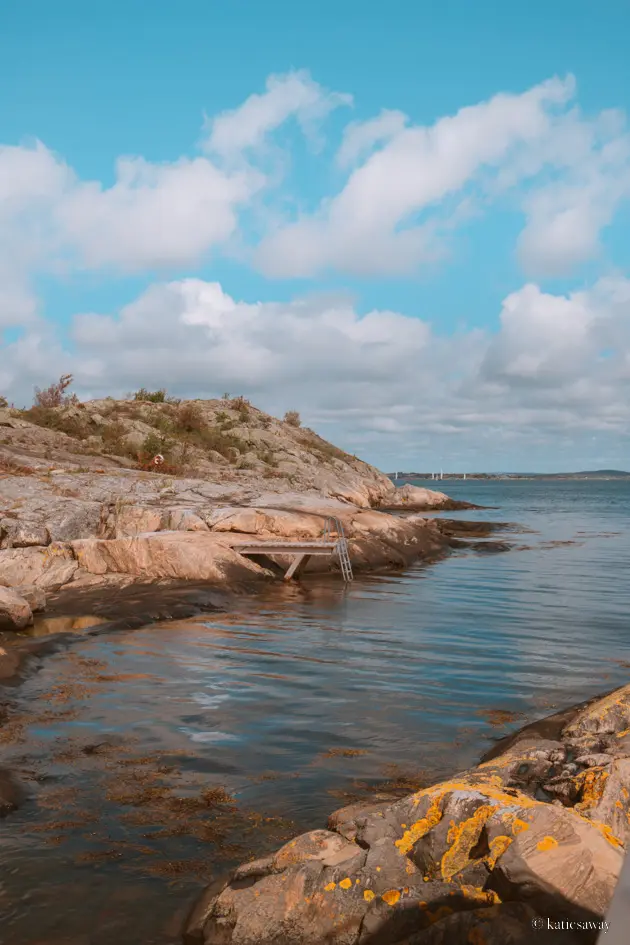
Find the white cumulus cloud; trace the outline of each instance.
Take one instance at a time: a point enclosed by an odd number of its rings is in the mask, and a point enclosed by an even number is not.
[[[475,330],[441,336],[428,312],[423,319],[395,312],[376,310],[360,315],[348,297],[338,296],[302,298],[290,303],[238,301],[217,284],[197,279],[155,284],[114,315],[84,314],[74,317],[71,350],[65,350],[57,336],[34,329],[11,346],[3,370],[4,392],[18,401],[30,399],[32,387],[71,370],[82,396],[121,394],[131,389],[163,387],[180,396],[220,396],[224,389],[251,397],[256,404],[279,415],[288,409],[299,409],[308,423],[347,448],[388,467],[407,457],[416,464],[437,450],[469,458],[477,468],[486,468],[488,458],[515,444],[521,455],[539,447],[556,452],[567,438],[580,442],[593,435],[607,437],[610,450],[627,449],[630,409],[626,395],[630,374],[630,281],[620,276],[601,280],[591,288],[563,296],[543,292],[536,284],[527,284],[504,299],[498,332]]]
[[[290,118],[294,117],[307,134],[313,133],[319,124],[332,111],[340,106],[352,104],[352,95],[328,91],[313,80],[307,71],[302,70],[268,77],[264,94],[253,93],[242,105],[233,110],[224,112],[208,122],[208,134],[205,146],[210,153],[216,153],[225,157],[233,157],[263,144],[267,136]]]

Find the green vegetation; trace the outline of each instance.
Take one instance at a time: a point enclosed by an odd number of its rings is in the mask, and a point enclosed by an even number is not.
[[[165,389],[160,389],[156,391],[149,391],[145,388],[141,388],[133,394],[133,399],[137,401],[153,403],[161,403],[178,404],[182,401],[177,398],[170,397],[167,393]]]

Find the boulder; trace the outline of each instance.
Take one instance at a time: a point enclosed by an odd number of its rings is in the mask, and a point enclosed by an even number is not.
[[[240,867],[223,886],[209,889],[190,919],[184,941],[209,945],[389,945],[460,945],[473,942],[522,945],[531,941],[578,942],[565,928],[531,926],[541,916],[560,924],[564,919],[600,923],[608,909],[624,858],[623,821],[628,821],[630,751],[625,732],[630,712],[630,685],[547,721],[538,737],[532,725],[476,768],[403,798],[351,805],[330,816],[329,831],[315,831],[297,838],[272,855]],[[550,804],[542,787],[559,779],[574,783],[575,791]],[[582,740],[596,736],[598,752],[576,753],[575,739]],[[592,934],[581,931],[579,941],[593,943],[598,925],[591,924]]]
[[[0,534],[4,535],[2,542],[2,548],[19,548],[35,546],[47,546],[51,540],[47,527],[40,523],[26,519],[19,520],[9,519],[3,519],[0,523]]]
[[[101,523],[101,503],[81,501],[74,499],[69,499],[57,505],[46,518],[46,523],[52,542],[67,542],[97,534]]]
[[[45,611],[47,602],[45,592],[42,588],[35,585],[20,585],[19,590],[19,594],[29,605],[33,613],[37,613]]]
[[[216,509],[207,519],[209,527],[215,532],[235,532],[253,535],[270,536],[286,539],[321,539],[324,527],[324,518],[320,515],[314,515],[307,512],[282,510],[256,507],[252,508],[228,508]]]
[[[11,587],[19,587],[23,585],[35,585],[45,590],[55,590],[70,582],[78,566],[70,547],[60,543],[53,543],[46,548],[29,547],[21,549],[9,549],[0,551],[0,585]]]
[[[176,508],[168,510],[166,517],[166,528],[170,530],[181,531],[208,531],[208,526],[204,520],[192,509],[186,508]]]
[[[78,564],[85,572],[102,575],[113,572],[140,576],[146,580],[166,579],[203,580],[218,582],[267,576],[267,572],[253,562],[241,556],[216,536],[206,532],[186,532],[162,531],[133,537],[107,540],[92,538],[71,542]]]
[[[114,506],[105,520],[104,537],[111,538],[118,538],[131,537],[142,533],[158,531],[163,528],[164,513],[162,509],[154,507],[149,507],[119,503]]]
[[[416,510],[427,510],[447,508],[453,508],[452,500],[444,493],[409,484],[405,484],[386,497],[383,504],[390,508],[396,508],[401,507]]]
[[[0,631],[20,631],[33,624],[33,615],[30,607],[27,601],[12,589],[6,587],[0,586]]]

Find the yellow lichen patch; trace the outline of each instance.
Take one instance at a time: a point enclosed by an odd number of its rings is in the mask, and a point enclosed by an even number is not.
[[[463,884],[460,889],[465,898],[472,900],[481,904],[492,905],[500,903],[501,901],[497,893],[492,890],[485,890],[481,887]]]
[[[329,892],[333,891],[336,887],[336,883],[334,882],[329,882],[324,888],[325,891]]]
[[[506,835],[500,835],[493,838],[489,845],[490,847],[490,853],[486,856],[485,861],[488,869],[492,870],[496,864],[496,863],[513,841],[512,838]]]
[[[621,801],[617,800],[615,803],[615,806],[620,809],[623,809],[623,805]]]
[[[352,881],[350,878],[346,878],[339,882],[340,889],[341,888],[345,890],[346,890],[352,887]]]
[[[363,897],[367,902],[371,902],[375,897],[375,893],[371,890],[369,889],[365,889],[363,893]]]
[[[515,836],[529,829],[529,825],[524,821],[518,818],[515,818],[512,824],[512,832]]]
[[[413,797],[414,806],[417,806],[424,797],[437,794],[440,798],[449,793],[457,791],[474,792],[483,795],[489,800],[497,802],[501,807],[512,808],[516,807],[525,808],[531,808],[545,806],[544,802],[538,801],[515,789],[512,793],[507,793],[503,788],[503,783],[498,775],[483,776],[472,774],[457,780],[443,782],[431,788],[424,789],[416,793]]]
[[[542,840],[538,842],[536,846],[538,851],[545,852],[558,847],[558,841],[554,838],[550,836],[545,836]]]
[[[628,799],[629,795],[629,794],[628,790],[624,787],[621,788],[621,793],[624,798],[624,799]]]
[[[624,737],[630,733],[630,729],[626,729],[616,734],[616,738],[620,738]]]
[[[624,849],[624,844],[612,831],[608,825],[595,821],[587,821],[599,830],[607,841],[614,847]]]
[[[387,891],[383,894],[381,898],[390,906],[395,906],[399,901],[401,897],[400,891],[393,889]]]
[[[472,816],[459,824],[452,823],[448,833],[447,842],[452,843],[450,849],[445,852],[441,861],[441,868],[442,876],[445,881],[450,882],[454,875],[459,872],[468,865],[470,852],[476,844],[483,828],[487,821],[497,809],[495,805],[481,805]]]
[[[444,794],[438,794],[432,801],[428,809],[425,817],[415,822],[403,835],[395,844],[401,854],[405,855],[412,850],[416,842],[424,836],[435,826],[439,823],[442,817],[442,812],[441,805]]]
[[[609,775],[601,766],[584,771],[575,778],[575,782],[581,792],[581,802],[575,805],[576,810],[586,810],[594,807],[603,795],[605,787],[605,783]]]

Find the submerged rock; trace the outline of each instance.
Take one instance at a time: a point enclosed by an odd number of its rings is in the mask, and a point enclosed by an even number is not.
[[[456,945],[478,942],[499,945],[547,941],[551,931],[532,931],[532,921],[540,916],[596,922],[605,916],[621,869],[630,827],[630,685],[522,730],[493,751],[478,767],[404,798],[345,808],[330,815],[329,830],[315,830],[288,843],[275,854],[238,868],[222,888],[213,886],[197,905],[183,937],[187,945]],[[597,931],[575,933],[553,929],[553,942],[595,942]]]

